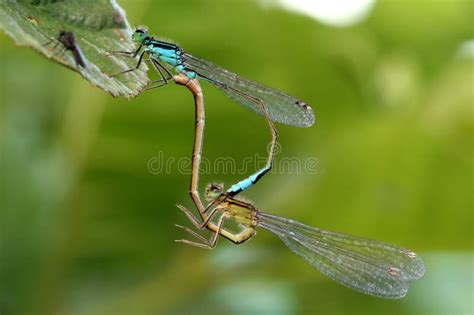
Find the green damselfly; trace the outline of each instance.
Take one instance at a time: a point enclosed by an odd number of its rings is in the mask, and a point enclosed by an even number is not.
[[[260,227],[277,235],[293,252],[302,257],[311,265],[330,278],[348,287],[367,294],[385,298],[401,298],[405,296],[411,282],[420,279],[425,273],[424,262],[413,251],[377,241],[314,228],[293,220],[265,213],[256,208],[253,204],[240,200],[225,193],[222,185],[212,184],[206,188],[206,196],[213,202],[203,211],[207,218],[202,222],[182,205],[177,205],[198,229],[203,229],[214,217],[218,216],[216,224],[217,229],[212,229],[214,233],[209,241],[189,228],[178,225],[200,241],[180,240],[176,241],[199,247],[211,249],[216,246],[219,234],[236,244],[240,244],[248,240],[256,235],[256,228]],[[240,226],[241,230],[235,233],[224,228],[224,222],[232,220]]]

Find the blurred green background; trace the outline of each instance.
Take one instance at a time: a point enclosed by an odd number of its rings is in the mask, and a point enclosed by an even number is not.
[[[183,214],[174,207],[177,201],[191,207],[187,191],[190,176],[172,163],[168,171],[151,171],[149,165],[161,156],[168,161],[190,158],[193,138],[193,102],[187,90],[175,85],[145,93],[130,101],[110,97],[67,69],[53,63],[28,48],[14,46],[9,38],[0,35],[0,125],[1,179],[0,308],[0,314],[104,315],[109,314],[264,314],[473,314],[473,103],[473,4],[471,0],[405,1],[377,1],[364,19],[346,27],[337,27],[275,6],[275,2],[246,0],[140,1],[120,0],[132,25],[147,25],[151,33],[175,40],[186,50],[245,76],[296,95],[313,106],[318,122],[308,130],[279,125],[281,149],[274,172],[245,194],[262,210],[323,228],[376,239],[410,248],[423,256],[428,271],[423,279],[415,283],[403,300],[383,300],[358,293],[327,279],[286,248],[277,237],[261,229],[254,239],[238,247],[222,239],[215,251],[207,251],[173,242],[187,236],[173,224],[190,225]],[[243,160],[263,156],[270,136],[262,118],[234,104],[213,87],[203,83],[206,101],[206,129],[204,156],[211,164],[222,158],[234,158],[238,167]],[[254,165],[243,174],[208,169],[202,176],[201,187],[213,180],[229,185],[255,170]],[[277,163],[288,158],[299,160],[317,159],[316,172],[289,172]]]

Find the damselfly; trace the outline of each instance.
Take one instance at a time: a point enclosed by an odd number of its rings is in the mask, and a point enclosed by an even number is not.
[[[178,73],[182,73],[191,79],[195,78],[202,79],[216,86],[237,103],[260,114],[265,116],[265,107],[271,120],[285,124],[301,127],[310,127],[314,122],[314,115],[310,106],[304,102],[282,92],[243,78],[234,73],[219,67],[208,61],[198,58],[187,53],[180,47],[172,43],[159,40],[149,36],[147,31],[143,29],[136,29],[132,36],[133,41],[139,44],[138,50],[131,52],[111,52],[111,54],[118,54],[135,57],[139,55],[139,59],[136,67],[118,73],[114,76],[137,70],[143,61],[145,54],[160,76],[160,78],[152,88],[159,87],[167,84],[172,77],[169,67],[173,68]]]
[[[56,45],[52,47],[53,52],[59,45],[62,45],[62,54],[66,51],[71,51],[71,52],[76,63],[76,65],[80,66],[84,68],[86,67],[86,62],[82,52],[79,45],[76,40],[72,32],[68,31],[61,30],[57,38],[50,41],[44,44],[44,46],[50,45],[53,41],[57,41]]]
[[[206,188],[206,196],[213,201],[204,212],[208,218],[203,222],[199,221],[189,210],[181,205],[177,205],[188,217],[197,228],[202,229],[217,215],[216,230],[209,241],[189,228],[177,225],[188,232],[200,241],[180,240],[176,241],[204,248],[213,249],[217,243],[218,235],[223,236],[236,244],[240,244],[255,236],[257,226],[277,235],[293,252],[302,257],[311,265],[330,278],[348,287],[367,294],[385,298],[401,298],[405,296],[412,281],[420,279],[425,274],[425,269],[422,259],[416,255],[413,251],[377,241],[323,230],[305,225],[296,221],[262,212],[249,202],[245,202],[229,196],[225,193],[222,185],[212,184]],[[240,225],[241,230],[235,233],[223,228],[226,220],[232,220]]]

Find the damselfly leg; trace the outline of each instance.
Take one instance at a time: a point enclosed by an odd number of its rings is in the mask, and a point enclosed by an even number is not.
[[[175,242],[181,242],[190,245],[206,249],[214,249],[217,243],[219,236],[222,232],[225,216],[223,213],[218,220],[217,227],[218,225],[217,231],[213,232],[210,239],[208,240],[189,228],[178,225],[174,225],[177,227],[183,229],[191,235],[200,240],[200,242],[192,241],[184,239],[175,240]],[[188,211],[190,210],[185,209]]]
[[[143,46],[143,43],[139,45],[139,47],[134,51],[111,51],[107,52],[107,56],[116,55],[124,56],[127,57],[134,58],[138,55],[141,50]]]
[[[217,223],[218,229],[209,228],[215,224],[211,223],[207,223],[206,227],[213,232],[209,240],[208,240],[189,228],[178,225],[175,226],[183,229],[201,242],[185,240],[176,240],[176,242],[182,242],[194,246],[207,249],[213,249],[216,245],[220,234],[221,235],[235,244],[240,244],[251,238],[255,235],[255,228],[257,223],[254,219],[256,214],[256,210],[253,206],[246,207],[241,205],[245,204],[230,197],[228,198],[225,206],[218,206],[217,211],[213,213],[212,217],[217,213],[221,213]],[[242,229],[236,233],[228,230],[224,228],[224,220],[232,219],[241,223]],[[203,228],[201,223],[196,219],[190,210],[178,204],[178,208],[185,213],[196,228],[201,229]],[[235,209],[241,209],[236,211]]]
[[[140,55],[138,62],[135,67],[125,70],[115,74],[109,76],[110,78],[114,77],[138,70],[142,63],[144,55],[145,55],[146,51],[143,51]]]
[[[162,87],[163,86],[167,85],[169,80],[170,80],[174,77],[173,76],[169,70],[162,64],[157,60],[153,58],[150,57],[149,60],[155,69],[158,73],[161,79],[150,82],[152,86],[146,88],[145,90],[149,90]]]

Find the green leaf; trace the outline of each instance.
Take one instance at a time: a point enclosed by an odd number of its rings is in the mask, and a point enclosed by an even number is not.
[[[17,45],[31,47],[45,56],[79,73],[92,84],[115,96],[131,97],[136,95],[146,87],[148,80],[146,73],[147,67],[143,64],[139,70],[112,78],[108,76],[134,67],[137,63],[137,59],[120,56],[108,56],[109,51],[132,51],[136,48],[131,39],[132,31],[126,19],[124,11],[117,4],[115,0],[0,0],[0,29],[13,39]],[[57,41],[60,31],[72,32],[81,51],[86,61],[86,68],[76,64],[72,51],[64,51],[64,47]]]

